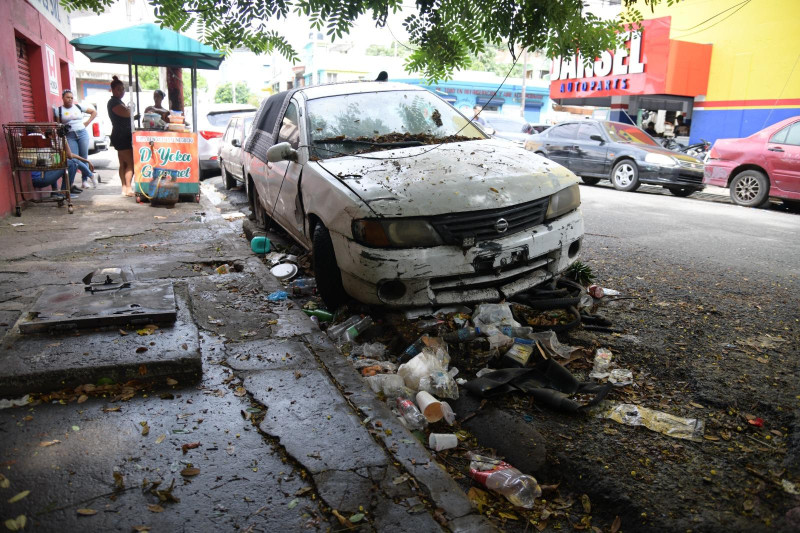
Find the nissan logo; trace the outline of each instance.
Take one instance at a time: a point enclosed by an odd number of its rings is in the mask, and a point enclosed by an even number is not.
[[[496,221],[494,225],[494,230],[495,228],[496,232],[501,234],[507,232],[509,225],[508,223],[505,219],[501,218]]]

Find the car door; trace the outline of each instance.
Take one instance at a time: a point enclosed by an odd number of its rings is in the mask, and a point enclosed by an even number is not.
[[[228,149],[229,153],[226,170],[230,174],[238,180],[243,181],[242,153],[243,139],[242,133],[244,126],[244,121],[241,117],[236,120],[230,141],[230,145]]]
[[[230,156],[231,140],[234,136],[235,127],[237,120],[235,118],[230,120],[227,126],[220,145],[219,156],[221,164],[226,172],[230,172],[229,162]]]
[[[274,219],[288,232],[300,241],[304,241],[304,219],[302,201],[299,187],[303,165],[307,157],[307,150],[300,150],[298,162],[286,161],[286,160],[273,163],[267,163],[268,173],[267,183],[270,201],[274,207]],[[296,151],[300,146],[302,118],[297,100],[292,99],[287,108],[280,126],[277,143],[288,142]]]
[[[608,144],[603,133],[597,125],[590,122],[579,124],[577,136],[574,146],[574,150],[568,167],[575,173],[582,176],[587,176],[606,177],[608,172],[607,155],[607,148]],[[598,137],[605,140],[600,141],[596,139]]]
[[[766,147],[765,157],[767,161],[768,173],[778,188],[789,192],[800,192],[800,120],[783,128],[771,136]]]
[[[250,115],[241,119],[242,128],[241,126],[240,145],[239,156],[237,161],[238,165],[238,175],[243,182],[245,173],[244,168],[244,148],[245,142],[250,132],[253,122],[254,116]]]
[[[571,159],[577,137],[579,123],[567,123],[554,126],[549,130],[543,145],[544,151],[548,158],[570,169]]]

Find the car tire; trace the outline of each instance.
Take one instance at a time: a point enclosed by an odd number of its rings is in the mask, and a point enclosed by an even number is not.
[[[329,231],[320,221],[314,228],[312,243],[313,268],[319,293],[329,310],[335,310],[347,301],[348,297],[343,287],[340,270],[336,261],[335,253]]]
[[[765,174],[756,170],[745,170],[736,174],[730,184],[730,197],[735,204],[746,207],[759,207],[765,205],[769,200],[769,181]]]
[[[256,227],[262,230],[266,230],[268,224],[270,219],[265,208],[261,205],[260,197],[256,188],[253,185],[250,190],[251,194],[248,195],[251,203],[250,207],[255,219]]]
[[[582,176],[580,177],[583,182],[584,183],[588,185],[595,185],[601,181],[601,178],[591,177],[586,177]]]
[[[667,187],[667,188],[671,194],[677,197],[687,197],[693,194],[696,190],[696,189],[685,187]]]
[[[236,187],[237,184],[235,179],[227,173],[222,163],[222,159],[220,162],[221,176],[226,190],[230,190]]]
[[[612,170],[610,179],[614,188],[621,191],[630,192],[637,190],[640,185],[638,177],[638,168],[635,162],[629,159],[623,159],[616,164]]]

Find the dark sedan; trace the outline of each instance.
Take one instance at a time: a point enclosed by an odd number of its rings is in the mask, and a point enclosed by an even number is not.
[[[663,186],[676,196],[686,196],[703,189],[703,163],[696,158],[665,149],[638,127],[617,122],[592,120],[562,122],[540,134],[529,137],[525,147],[562,165],[574,172],[587,184],[594,185],[602,179],[609,179],[616,189],[624,191],[634,191],[643,183]]]

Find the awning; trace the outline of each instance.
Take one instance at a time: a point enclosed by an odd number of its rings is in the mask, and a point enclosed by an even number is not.
[[[497,106],[501,106],[505,103],[505,99],[500,97],[494,96],[496,97],[476,96],[476,104],[483,106],[488,105]]]
[[[79,51],[89,57],[91,61],[120,64],[131,64],[153,66],[191,68],[217,70],[224,58],[223,54],[200,42],[171,30],[162,28],[155,24],[147,23],[120,30],[107,32],[74,39],[70,43]]]

